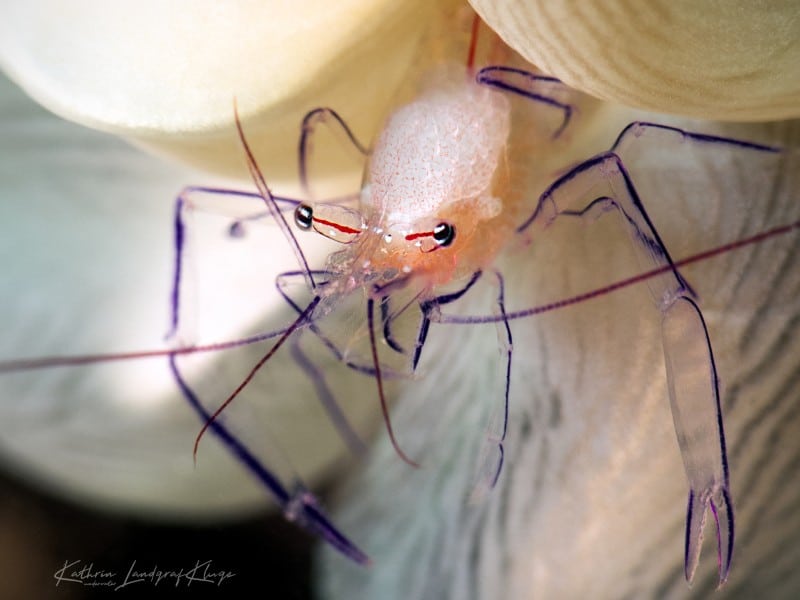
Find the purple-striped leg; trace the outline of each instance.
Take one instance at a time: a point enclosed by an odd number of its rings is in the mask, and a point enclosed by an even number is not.
[[[505,307],[505,284],[502,276],[499,272],[495,272],[498,291],[497,301],[494,313],[498,319],[495,324],[497,328],[498,348],[501,360],[505,367],[502,371],[501,379],[502,383],[502,390],[498,393],[499,405],[493,412],[485,440],[480,453],[478,469],[475,485],[471,497],[472,501],[481,501],[485,495],[495,487],[502,471],[505,457],[505,449],[504,445],[508,429],[509,405],[513,344],[512,334]]]
[[[194,210],[197,200],[203,196],[218,197],[221,201],[225,198],[244,198],[253,200],[253,210],[245,216],[232,220],[228,230],[231,237],[239,237],[244,233],[245,222],[263,219],[270,216],[270,212],[264,208],[262,196],[257,193],[232,189],[200,186],[188,186],[180,192],[175,202],[173,224],[175,253],[174,260],[172,291],[170,302],[171,321],[166,336],[169,340],[178,334],[177,326],[180,314],[179,295],[182,283],[187,239],[187,214]],[[277,209],[281,212],[291,211],[298,205],[300,201],[288,198],[273,196]],[[219,209],[225,209],[222,203]]]
[[[628,232],[639,261],[646,269],[667,267],[663,274],[647,280],[656,306],[662,314],[662,332],[669,395],[676,432],[690,488],[687,519],[685,553],[685,576],[691,582],[699,559],[706,508],[710,507],[716,522],[720,584],[727,580],[733,551],[734,522],[717,372],[708,330],[691,288],[675,267],[668,251],[646,210],[623,160],[625,154],[639,151],[643,140],[653,147],[668,147],[672,144],[683,144],[686,151],[705,145],[727,146],[748,151],[766,153],[779,152],[775,148],[738,140],[688,132],[669,126],[641,122],[631,124],[623,131],[610,151],[596,156],[579,165],[553,183],[542,195],[534,212],[518,229],[523,232],[535,224],[546,225],[560,216],[581,216],[614,209]]]
[[[313,146],[312,142],[318,125],[325,124],[335,133],[343,133],[351,148],[355,149],[361,157],[366,157],[369,153],[368,148],[361,143],[341,116],[331,108],[321,107],[313,109],[306,114],[301,123],[301,133],[298,145],[298,158],[299,178],[302,189],[307,198],[312,198],[309,181],[309,162]]]
[[[574,92],[555,77],[535,74],[522,69],[504,66],[490,66],[482,69],[476,74],[476,81],[481,84],[522,97],[526,99],[563,112],[562,122],[551,135],[553,139],[558,138],[568,126],[575,110],[574,106],[567,102],[567,98]]]
[[[459,299],[471,289],[482,275],[482,271],[476,271],[462,288],[450,293],[444,294],[429,300],[424,301],[420,305],[423,315],[414,349],[412,364],[412,368],[416,369],[420,359],[422,350],[428,334],[431,322],[437,314],[440,306],[448,304]]]
[[[323,330],[317,318],[308,323],[307,328],[314,334],[337,361],[341,362],[347,367],[359,373],[369,376],[375,376],[375,369],[370,363],[366,363],[355,360],[348,356],[342,342],[347,340],[334,341],[334,336]],[[280,273],[277,277],[275,282],[277,291],[288,305],[299,315],[303,309],[303,303],[289,294],[286,289],[292,281],[305,277],[305,272],[297,270]],[[328,284],[329,273],[318,270],[311,270],[312,274],[318,282],[318,286],[322,289]],[[406,374],[384,365],[382,372],[384,378],[403,378]]]
[[[322,511],[315,496],[306,490],[298,480],[289,488],[244,444],[218,419],[211,420],[211,415],[185,380],[176,362],[177,357],[174,353],[169,358],[170,369],[182,393],[203,422],[209,423],[209,428],[241,463],[250,470],[269,492],[289,520],[294,521],[314,534],[318,535],[350,559],[360,564],[369,564],[369,557],[360,550],[356,545],[340,532]]]
[[[355,562],[366,564],[370,561],[367,556],[332,524],[322,511],[314,495],[307,490],[295,475],[288,483],[264,462],[218,415],[219,410],[208,406],[188,381],[178,364],[180,353],[169,355],[169,367],[183,395],[204,424],[204,428],[211,430],[236,458],[260,481],[288,518],[321,537]],[[193,198],[200,193],[220,196],[237,196],[253,199],[254,209],[244,217],[234,221],[230,231],[233,236],[241,235],[241,223],[268,215],[274,218],[282,212],[297,205],[298,201],[259,194],[214,188],[186,188],[176,200],[174,225],[175,257],[171,306],[170,337],[180,332],[181,319],[182,283],[187,235],[186,212],[194,209]],[[310,303],[301,310],[296,320],[284,330],[265,336],[255,336],[251,339],[263,337],[275,339],[275,343],[251,371],[251,377],[285,340],[290,339],[293,334],[313,320],[314,311],[321,299],[315,294]],[[311,271],[306,267],[300,274],[315,287]],[[268,202],[268,212],[263,212],[264,202]],[[306,265],[304,256],[300,253],[301,264]],[[216,404],[223,398],[211,398]],[[235,396],[236,392],[222,406],[223,407]],[[248,382],[246,378],[240,388]],[[249,341],[243,340],[242,346]]]

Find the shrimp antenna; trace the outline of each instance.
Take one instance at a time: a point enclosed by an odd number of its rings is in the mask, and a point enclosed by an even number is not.
[[[370,345],[378,391],[379,398],[384,421],[391,443],[397,455],[406,463],[415,468],[419,468],[419,464],[408,457],[400,447],[395,437],[391,423],[387,404],[383,387],[383,382],[378,355],[375,335],[374,318],[374,299],[370,297],[367,304],[367,313]]]
[[[253,153],[246,139],[239,115],[236,98],[234,96],[233,103],[235,122],[239,138],[245,152],[249,172],[273,219],[278,225],[289,244],[299,265],[303,271],[307,283],[312,290],[317,288],[304,253],[267,185],[266,181],[256,161]]]
[[[170,349],[142,350],[115,353],[55,356],[48,356],[37,358],[26,358],[7,361],[0,361],[0,374],[22,371],[63,367],[74,367],[102,363],[175,356],[179,355],[215,352],[254,344],[276,337],[285,333],[285,328],[280,330],[263,333],[246,338],[201,345],[184,346]]]
[[[470,43],[468,51],[466,66],[467,72],[470,74],[474,74],[474,67],[477,45],[478,34],[481,20],[477,12],[474,16],[472,25]]]
[[[650,270],[574,296],[538,306],[506,313],[502,315],[461,315],[441,314],[436,318],[436,322],[444,324],[479,324],[503,322],[529,317],[561,309],[607,295],[627,287],[634,285],[678,268],[710,259],[716,256],[728,253],[744,247],[760,243],[774,237],[787,234],[800,229],[800,220],[787,224],[778,226],[742,239],[724,244],[675,261],[671,264],[665,264]]]
[[[200,440],[211,425],[233,400],[238,396],[254,377],[261,368],[277,351],[290,336],[295,331],[307,320],[321,299],[320,295],[315,297],[290,326],[285,331],[268,352],[259,360],[233,392],[229,396],[211,415],[202,427],[195,440],[193,450],[193,459],[196,465],[196,458]]]

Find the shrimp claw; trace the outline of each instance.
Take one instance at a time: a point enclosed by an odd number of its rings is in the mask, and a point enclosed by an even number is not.
[[[707,330],[699,309],[692,299],[680,296],[665,310],[662,321],[663,343],[671,408],[676,432],[690,488],[687,511],[684,567],[686,579],[691,582],[699,560],[705,522],[706,508],[710,506],[716,523],[719,576],[720,585],[726,581],[731,563],[734,538],[734,520],[729,488],[728,468],[716,369]]]
[[[694,299],[696,294],[677,268],[646,210],[623,159],[641,139],[661,139],[666,142],[695,146],[722,145],[747,151],[771,153],[781,152],[778,148],[734,139],[684,131],[677,128],[638,121],[626,127],[610,150],[580,164],[553,183],[542,195],[534,212],[517,230],[522,232],[535,224],[545,227],[560,216],[579,217],[614,210],[619,215],[642,265],[664,271],[662,275],[649,279],[647,284],[655,304],[662,316],[662,333],[669,397],[677,437],[689,485],[685,549],[685,576],[690,583],[699,561],[706,509],[710,505],[717,527],[719,581],[721,586],[728,578],[734,543],[734,521],[717,372],[708,330],[700,310]]]

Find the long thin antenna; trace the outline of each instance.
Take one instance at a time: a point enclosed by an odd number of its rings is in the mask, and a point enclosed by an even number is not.
[[[603,296],[681,267],[712,258],[744,247],[762,242],[770,238],[789,233],[800,228],[800,220],[789,224],[779,226],[743,239],[737,240],[690,256],[636,275],[590,291],[550,303],[507,313],[505,316],[489,315],[456,315],[442,314],[435,319],[436,323],[463,324],[494,323],[528,317],[564,308]]]
[[[205,423],[195,439],[193,450],[193,458],[196,463],[196,457],[200,440],[209,427],[216,419],[250,382],[265,363],[270,359],[297,328],[306,321],[320,300],[320,296],[316,296],[294,322],[290,325],[267,353],[261,358],[237,387],[221,405],[212,413],[210,417]]]
[[[386,428],[393,447],[398,456],[406,463],[415,468],[419,468],[419,464],[408,457],[400,447],[395,437],[391,423],[387,404],[383,387],[383,382],[377,350],[374,322],[374,299],[369,297],[367,305],[367,313],[370,344],[380,403]]]
[[[237,103],[235,97],[233,103],[236,128],[246,156],[249,172],[271,215],[280,228],[296,257],[298,264],[304,272],[306,280],[312,290],[317,288],[305,256],[298,242],[267,185],[266,181],[256,161],[253,153],[246,139],[238,112]]]
[[[468,52],[466,65],[467,71],[470,75],[474,74],[474,67],[477,45],[478,34],[481,20],[479,16],[475,14],[472,25],[470,43]]]

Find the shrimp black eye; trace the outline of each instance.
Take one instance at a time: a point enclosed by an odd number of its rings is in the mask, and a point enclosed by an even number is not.
[[[299,204],[296,208],[294,212],[295,223],[301,230],[308,230],[312,227],[313,217],[313,211],[312,207],[306,204]]]
[[[433,238],[440,247],[447,247],[452,243],[455,237],[455,230],[454,226],[443,222],[435,226],[433,230]]]

